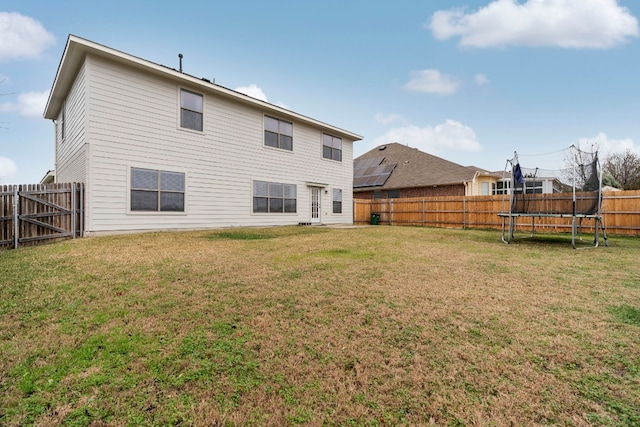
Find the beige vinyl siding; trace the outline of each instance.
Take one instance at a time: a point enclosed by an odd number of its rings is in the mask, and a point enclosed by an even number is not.
[[[491,191],[492,189],[491,185],[497,181],[495,177],[489,176],[477,175],[475,179],[469,184],[471,187],[471,191],[468,195],[477,196],[482,195],[482,183],[487,183],[489,186],[489,195],[491,195]]]
[[[128,68],[88,55],[86,70],[88,85],[87,107],[90,112],[87,132],[91,142],[91,180],[89,189],[92,206],[87,231],[91,233],[167,229],[189,229],[236,226],[297,224],[310,221],[310,206],[308,182],[327,183],[328,195],[322,191],[322,223],[352,223],[352,141],[343,139],[343,163],[322,159],[322,129],[303,124],[291,118],[283,117],[293,122],[293,152],[264,147],[263,119],[265,111],[198,88],[180,85],[178,81],[149,74],[134,68]],[[155,213],[128,212],[130,167],[141,167],[186,173],[185,213]],[[253,179],[297,185],[297,214],[252,214],[252,183]],[[183,88],[204,95],[204,132],[184,131],[179,126],[179,92]],[[343,214],[332,214],[332,188],[341,188],[343,192]]]
[[[79,71],[63,106],[57,117],[56,133],[55,138],[56,178],[56,182],[85,182],[87,175],[87,166],[84,146],[85,142],[85,115],[86,111],[85,94],[86,67],[84,65]],[[64,108],[64,118],[65,136],[62,140],[62,121]]]

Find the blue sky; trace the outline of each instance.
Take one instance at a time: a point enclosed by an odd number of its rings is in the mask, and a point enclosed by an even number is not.
[[[265,1],[249,0],[196,2],[114,1],[108,2],[3,0],[0,11],[0,183],[36,183],[54,166],[53,123],[41,117],[69,33],[177,69],[179,52],[183,54],[183,71],[196,76],[214,79],[217,83],[364,136],[355,146],[355,157],[384,142],[399,142],[464,165],[472,165],[491,170],[502,170],[514,151],[521,153],[549,153],[577,144],[598,146],[602,155],[628,149],[640,154],[640,2],[634,0],[459,0],[436,1],[382,0]]]

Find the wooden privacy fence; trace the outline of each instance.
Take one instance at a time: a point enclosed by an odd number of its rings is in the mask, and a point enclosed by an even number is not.
[[[13,248],[72,238],[82,236],[84,227],[84,187],[82,183],[58,183],[52,184],[5,185],[0,187],[0,249]]]
[[[379,214],[379,224],[390,225],[428,226],[446,228],[476,228],[501,229],[503,220],[497,216],[499,212],[509,212],[509,197],[498,196],[452,196],[444,197],[389,199],[354,199],[354,224],[370,224],[372,214]],[[640,191],[619,191],[617,192],[604,192],[601,211],[604,225],[608,234],[640,235]],[[535,218],[535,231],[571,232],[571,218],[543,218]],[[518,218],[517,228],[531,230],[531,218]],[[585,221],[582,228],[587,232],[593,232],[594,221]]]

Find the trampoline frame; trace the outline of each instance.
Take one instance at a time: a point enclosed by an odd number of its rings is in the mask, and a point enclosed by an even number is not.
[[[535,218],[571,218],[572,243],[573,249],[578,249],[576,243],[576,236],[582,241],[582,220],[595,220],[593,247],[598,247],[600,240],[599,232],[601,231],[605,246],[609,245],[601,214],[602,194],[602,174],[596,152],[594,157],[598,176],[597,207],[596,211],[587,213],[578,212],[577,207],[578,203],[575,184],[575,164],[573,168],[574,177],[572,187],[571,212],[546,212],[513,212],[515,204],[514,198],[516,173],[515,174],[516,165],[519,165],[517,153],[514,153],[514,158],[506,161],[505,174],[509,164],[511,164],[511,184],[509,192],[509,212],[504,212],[505,195],[503,192],[503,212],[497,213],[502,221],[502,241],[507,244],[513,240],[518,218],[531,218],[531,233],[529,237],[533,237],[535,229]],[[569,197],[559,198],[552,196],[565,193],[547,193],[550,197],[545,197],[546,194],[542,193],[537,201],[547,202],[551,206],[553,201],[567,200]],[[579,192],[581,196],[579,200],[582,204],[585,192]],[[522,191],[526,191],[526,186],[523,186]],[[503,181],[505,176],[503,173]]]

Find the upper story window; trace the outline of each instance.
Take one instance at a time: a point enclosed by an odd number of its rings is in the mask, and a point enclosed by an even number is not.
[[[181,109],[180,126],[183,128],[199,131],[203,131],[203,95],[182,89],[180,90],[180,103]]]
[[[131,168],[131,192],[130,207],[131,211],[163,211],[184,212],[185,180],[185,173],[138,168]]]
[[[323,134],[323,158],[339,161],[342,161],[342,139],[328,134]]]
[[[293,127],[292,123],[267,116],[264,116],[264,145],[282,149],[292,151],[292,133]]]
[[[65,136],[65,129],[66,101],[64,101],[61,108],[60,117],[56,124],[59,130],[58,129],[59,134],[60,142],[64,142]]]

